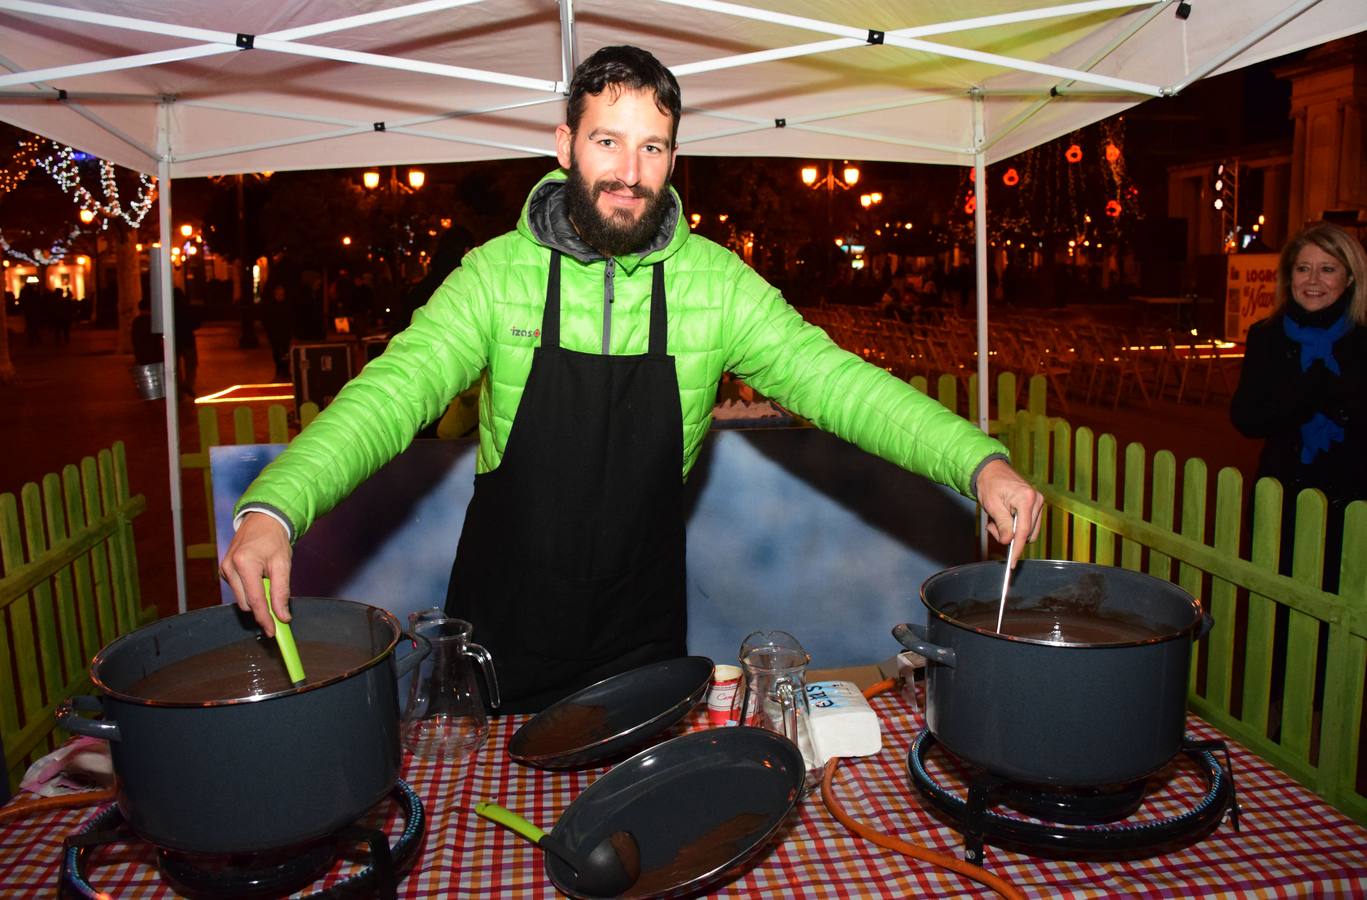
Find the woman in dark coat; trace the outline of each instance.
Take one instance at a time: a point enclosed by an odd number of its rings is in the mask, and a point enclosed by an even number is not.
[[[289,289],[285,282],[277,280],[272,282],[261,308],[261,317],[268,339],[275,368],[274,378],[278,381],[288,381],[291,375],[289,354],[295,328],[294,309]]]
[[[1275,306],[1272,315],[1250,327],[1239,383],[1231,408],[1232,423],[1246,436],[1265,439],[1256,476],[1275,476],[1284,487],[1282,572],[1288,571],[1296,495],[1304,488],[1319,488],[1329,501],[1324,587],[1337,590],[1344,510],[1351,500],[1367,499],[1367,291],[1360,286],[1367,275],[1367,255],[1353,235],[1330,223],[1316,223],[1302,230],[1284,247],[1278,264]]]

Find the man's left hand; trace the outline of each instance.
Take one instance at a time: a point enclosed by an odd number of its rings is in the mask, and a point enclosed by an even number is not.
[[[976,487],[979,502],[989,518],[987,528],[992,537],[1002,543],[1011,543],[1014,548],[1013,558],[1018,563],[1026,542],[1035,540],[1038,536],[1044,504],[1044,497],[1004,460],[996,459],[985,465],[979,474]],[[1017,523],[1014,533],[1012,526],[1013,515]]]

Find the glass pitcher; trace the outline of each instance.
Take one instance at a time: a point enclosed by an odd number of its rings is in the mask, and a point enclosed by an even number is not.
[[[409,615],[412,633],[430,642],[431,651],[413,675],[401,727],[402,744],[417,756],[428,759],[456,760],[476,752],[487,741],[489,726],[482,695],[471,660],[478,661],[483,670],[491,707],[499,706],[497,682],[491,657],[483,647],[469,641],[474,628],[469,622],[445,616],[442,610],[434,608]]]
[[[815,765],[810,730],[810,712],[805,685],[805,672],[811,657],[794,636],[782,631],[754,632],[746,638],[740,649],[742,676],[739,723],[772,731],[788,738],[801,750],[807,769],[806,785],[810,788],[821,778],[821,768]]]

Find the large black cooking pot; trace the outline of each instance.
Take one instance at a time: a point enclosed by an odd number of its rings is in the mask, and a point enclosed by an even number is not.
[[[932,733],[955,755],[997,775],[1022,782],[1069,787],[1114,785],[1137,781],[1164,766],[1181,748],[1185,726],[1185,703],[1192,643],[1208,632],[1213,622],[1191,595],[1169,582],[1125,569],[1068,561],[1024,560],[1013,575],[1006,610],[1057,614],[1065,621],[1086,623],[1089,618],[1139,624],[1135,639],[1114,642],[1076,643],[1051,639],[1031,639],[995,633],[995,619],[976,627],[959,620],[987,603],[994,611],[1000,596],[1005,563],[990,561],[955,567],[932,576],[922,586],[921,599],[928,612],[928,626],[898,625],[892,633],[905,647],[927,658],[926,721]]]
[[[388,793],[397,778],[401,756],[396,681],[425,655],[425,644],[396,662],[395,649],[403,630],[394,616],[383,609],[340,599],[292,598],[293,628],[310,679],[305,685],[272,693],[199,703],[174,702],[136,694],[137,682],[163,667],[260,634],[254,622],[231,604],[163,619],[111,642],[94,657],[90,676],[103,695],[76,697],[58,711],[59,724],[69,732],[109,740],[117,781],[117,803],[123,816],[137,834],[161,847],[200,853],[236,853],[287,847],[326,836],[357,820]],[[363,662],[341,672],[309,672],[308,641],[354,648]],[[102,711],[102,720],[79,717],[75,709]]]

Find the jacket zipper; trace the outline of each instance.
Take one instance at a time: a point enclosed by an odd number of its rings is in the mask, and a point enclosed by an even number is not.
[[[610,349],[612,306],[615,296],[615,261],[612,257],[606,260],[604,283],[604,304],[602,350],[602,355],[609,355]]]

